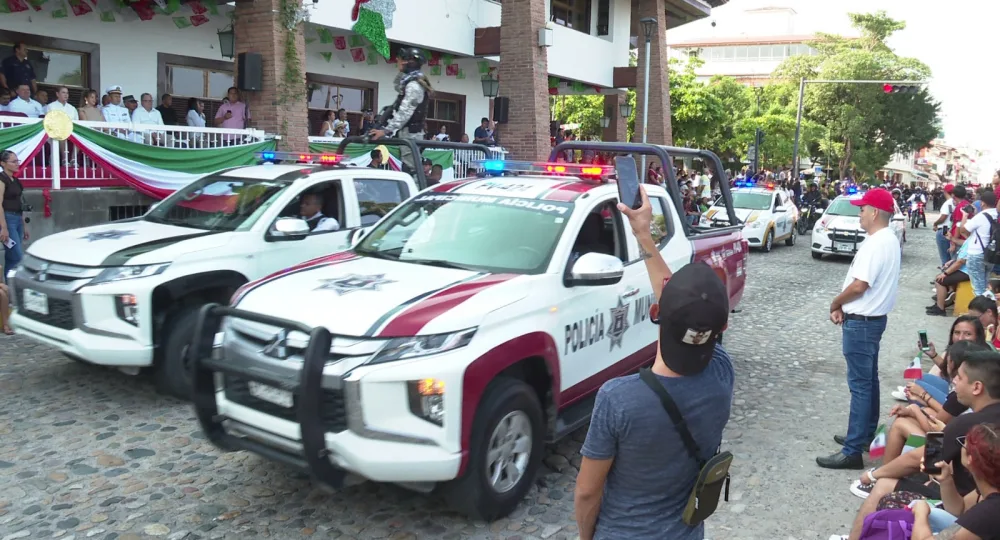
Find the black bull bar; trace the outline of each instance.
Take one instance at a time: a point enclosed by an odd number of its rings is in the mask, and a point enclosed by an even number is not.
[[[333,464],[329,458],[331,452],[326,446],[325,437],[326,429],[321,418],[322,378],[332,341],[332,334],[324,327],[311,328],[293,321],[210,303],[200,310],[191,346],[188,352],[193,372],[194,391],[193,399],[198,419],[205,434],[212,443],[227,451],[246,450],[310,474],[314,479],[336,488],[342,487],[348,472]],[[296,420],[300,426],[302,451],[298,453],[276,448],[248,437],[229,434],[223,424],[226,419],[219,414],[216,399],[215,373],[235,376],[292,392],[296,399]],[[223,359],[215,359],[213,353],[216,336],[225,317],[245,320],[275,327],[289,331],[299,331],[309,336],[298,381],[228,363]]]

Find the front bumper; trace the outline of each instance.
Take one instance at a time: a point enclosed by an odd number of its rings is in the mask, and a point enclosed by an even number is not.
[[[818,253],[838,255],[852,256],[856,254],[861,244],[867,237],[866,232],[853,229],[826,229],[825,232],[818,232],[814,231],[812,237],[811,250]]]
[[[349,472],[374,481],[403,483],[448,481],[457,477],[462,459],[461,452],[451,452],[430,440],[371,431],[364,428],[360,382],[325,373],[334,336],[325,328],[309,328],[295,322],[218,305],[210,305],[202,308],[191,349],[195,384],[194,401],[198,419],[207,437],[219,447],[228,450],[247,450],[307,473],[319,481],[336,488],[343,486]],[[292,358],[280,363],[224,357],[215,337],[225,319],[239,319],[308,335],[308,341],[299,364]],[[294,397],[291,408],[273,404],[253,397],[248,391],[251,381],[289,392]]]
[[[81,294],[80,292],[102,269],[45,263],[45,269],[31,267],[28,263],[21,266],[10,281],[13,312],[10,323],[21,334],[51,346],[72,357],[92,364],[125,367],[144,367],[152,364],[154,347],[139,338],[139,329],[121,320],[116,313],[112,295]],[[39,313],[26,308],[26,291],[43,294],[47,314]]]
[[[768,228],[764,226],[753,228],[749,225],[748,225],[743,228],[743,235],[750,247],[763,247],[763,239]]]

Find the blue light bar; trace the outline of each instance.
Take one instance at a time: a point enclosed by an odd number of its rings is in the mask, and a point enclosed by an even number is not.
[[[490,160],[484,161],[482,163],[485,170],[493,172],[501,172],[505,170],[505,166],[504,161],[500,160]]]
[[[850,186],[846,188],[846,193],[850,195],[856,194],[858,191],[857,187],[853,186]]]
[[[261,158],[267,160],[271,160],[275,159],[276,155],[275,152],[262,152],[261,154]]]

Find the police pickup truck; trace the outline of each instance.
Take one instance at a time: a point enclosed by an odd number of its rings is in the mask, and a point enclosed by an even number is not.
[[[78,229],[45,237],[31,244],[22,263],[10,281],[16,297],[12,324],[19,333],[52,346],[72,358],[92,364],[117,367],[128,373],[138,373],[141,368],[152,367],[159,390],[181,398],[190,396],[190,366],[184,362],[200,306],[214,302],[226,302],[238,287],[296,263],[349,248],[349,235],[378,221],[386,213],[427,185],[421,170],[415,178],[400,171],[346,166],[343,143],[339,154],[313,154],[266,152],[258,155],[266,164],[230,169],[207,175],[169,196],[140,218]],[[444,146],[486,150],[483,146],[435,143],[434,147]],[[416,147],[385,139],[379,143],[409,147],[419,153]],[[317,210],[322,214],[307,222],[301,216],[312,217]]]
[[[461,179],[433,186],[396,208],[368,232],[359,232],[351,250],[315,259],[248,284],[235,293],[230,307],[205,306],[192,349],[195,366],[195,406],[206,437],[224,450],[244,449],[311,473],[314,478],[333,486],[342,485],[348,472],[373,481],[398,483],[426,493],[438,486],[455,508],[477,518],[492,519],[511,513],[530,487],[543,456],[545,442],[561,438],[588,422],[598,387],[611,378],[631,373],[654,360],[658,328],[647,320],[655,297],[637,244],[617,206],[618,198],[611,167],[551,162],[506,162],[482,163],[491,176]],[[680,218],[676,179],[670,177],[670,190],[646,185],[654,216],[653,235],[673,271],[693,261],[704,261],[727,282],[732,307],[743,297],[747,248],[738,226],[703,230],[690,227]],[[575,143],[558,147],[656,154],[662,163],[670,163],[669,148],[637,144]]]

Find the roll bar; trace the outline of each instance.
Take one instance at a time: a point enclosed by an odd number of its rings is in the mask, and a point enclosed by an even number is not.
[[[423,150],[464,150],[481,152],[484,159],[494,159],[495,152],[485,145],[480,144],[430,140],[419,140],[395,138],[383,138],[373,141],[363,136],[350,136],[345,138],[338,144],[337,154],[344,154],[348,144],[380,145],[405,147],[416,156],[422,156]],[[414,178],[420,190],[428,187],[427,180],[422,167],[417,166],[413,172]]]
[[[721,193],[726,205],[730,223],[734,225],[739,223],[733,207],[733,200],[721,161],[717,155],[707,150],[676,147],[643,143],[605,142],[575,141],[564,141],[555,147],[550,154],[549,161],[555,161],[559,153],[569,150],[574,150],[646,155],[654,157],[663,164],[667,180],[667,190],[674,202],[678,212],[683,212],[683,202],[681,198],[679,186],[673,168],[672,156],[690,157],[699,158],[710,166],[719,182]],[[690,233],[690,226],[686,220],[682,221]],[[639,173],[644,176],[645,171]],[[640,178],[641,183],[645,178]]]

